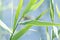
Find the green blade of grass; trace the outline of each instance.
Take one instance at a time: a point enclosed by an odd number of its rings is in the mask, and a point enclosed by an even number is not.
[[[52,23],[54,23],[54,9],[52,0],[50,2],[50,15]],[[54,36],[52,31],[52,40],[53,40]],[[58,31],[56,35],[56,33],[55,34],[58,39],[59,36],[57,36],[58,35]],[[53,28],[51,29],[54,29],[55,28],[53,24]],[[54,31],[56,31],[55,29]]]
[[[15,17],[14,24],[13,32],[14,34],[14,32],[16,28],[18,23],[17,22],[20,10],[21,10],[23,2],[23,0],[20,0],[20,2],[17,9]],[[25,17],[24,16],[28,11],[31,6],[36,3],[37,0],[30,0],[30,1],[25,10],[23,13],[23,16],[21,17]],[[11,37],[10,39],[11,39],[13,35],[13,33]],[[18,20],[18,22],[19,22],[19,21]]]
[[[52,23],[54,23],[54,7],[53,7],[53,2],[52,2],[53,0],[50,0],[50,18],[51,18]],[[53,35],[53,31],[52,31],[52,40],[53,40],[54,37],[54,35]],[[53,30],[53,27],[52,27],[52,30]],[[53,25],[53,26],[55,26]]]
[[[0,27],[1,27],[6,30],[11,34],[12,33],[12,29],[11,31],[9,27],[8,29],[8,26],[4,23],[2,23],[4,22],[0,20]]]
[[[28,24],[27,24],[25,28],[24,28],[18,32],[13,36],[12,40],[17,40],[23,36],[30,28],[32,25]]]
[[[13,31],[16,29],[17,22],[20,12],[21,8],[22,10],[23,0],[19,0],[21,1],[19,2],[18,7],[16,11],[15,18],[14,20]]]
[[[58,5],[56,3],[56,9],[59,19],[60,17],[60,12],[58,8]]]
[[[47,22],[40,22],[36,20],[31,22],[25,25],[27,26],[21,30],[13,36],[12,40],[17,40],[17,39],[22,37],[24,34],[25,33],[33,26],[51,26],[55,25],[56,26],[60,26],[60,24],[58,24]]]
[[[20,22],[19,21],[19,25],[25,25],[33,21],[31,19],[30,21]]]
[[[43,0],[33,6],[32,7],[31,9],[36,10],[40,5],[41,7],[41,4],[45,1]],[[39,20],[39,18],[40,18],[45,14],[47,13],[48,9],[47,9],[41,13],[36,19],[35,17],[35,20]],[[49,28],[47,27],[46,27],[47,29]],[[30,22],[25,22],[28,23]],[[47,32],[48,32],[48,31],[47,30]],[[48,34],[48,36],[49,36],[49,35]]]
[[[47,9],[46,12],[45,11],[40,14],[36,19],[37,20],[40,18],[47,12]],[[23,23],[23,25],[30,23],[31,21],[27,21],[27,22]],[[45,13],[44,12],[45,12]]]
[[[23,13],[22,18],[29,12],[29,8],[31,8],[31,6],[35,4],[37,1],[37,0],[32,1],[34,0],[30,0],[30,2],[27,6]]]
[[[46,26],[46,32],[47,40],[50,40],[50,36],[48,30],[48,26]]]
[[[34,19],[37,20],[47,13],[49,9],[47,9],[41,13],[37,18]]]
[[[50,36],[48,32],[46,32],[47,38],[47,40],[50,40]]]
[[[50,0],[50,14],[51,20],[53,23],[54,19],[54,10],[52,0]]]
[[[35,17],[35,20],[39,20],[43,15],[47,13],[49,9],[47,9],[41,13],[36,19]],[[32,20],[28,21],[22,24],[23,25],[30,23]],[[21,24],[21,22],[18,23]]]
[[[40,18],[48,11],[46,10],[46,12],[44,11],[44,12],[42,12],[36,19],[37,20]],[[23,25],[25,25],[33,21],[32,20],[31,21],[24,22]],[[20,33],[22,33],[20,32]],[[44,12],[45,12],[45,13]],[[21,23],[21,22],[20,23]],[[21,25],[21,24],[20,24]],[[28,31],[28,30],[27,30]],[[26,31],[25,31],[26,32]],[[21,36],[20,36],[21,37]]]
[[[35,20],[39,20],[39,18],[40,18],[45,14],[47,13],[48,9],[47,9],[41,13],[36,19],[35,17]],[[30,23],[32,21],[28,21],[24,23],[22,24],[24,25]],[[47,26],[46,28],[48,28]],[[47,30],[47,32],[48,32],[48,31]]]
[[[14,33],[16,28],[17,28],[17,23],[20,12],[22,8],[23,2],[23,0],[19,0],[21,1],[19,2],[18,7],[16,11],[14,22],[13,29],[13,33],[11,35],[10,40],[11,40],[12,37]]]
[[[36,0],[30,0],[30,1],[26,7],[22,15],[21,19],[24,18],[25,15],[29,12],[31,7],[38,1]]]
[[[30,10],[35,10],[40,6],[41,6],[44,1],[45,0],[40,0],[37,4],[33,5]]]
[[[31,21],[22,23],[19,24],[26,24],[24,25],[29,24],[40,26],[54,26],[52,25],[56,26],[60,26],[60,24],[56,24],[51,22],[40,22],[36,20]]]

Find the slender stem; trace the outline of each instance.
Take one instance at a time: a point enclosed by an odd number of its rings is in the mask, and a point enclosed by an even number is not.
[[[51,14],[51,21],[52,21],[52,23],[54,23],[54,8],[53,8],[53,0],[50,0],[50,14]],[[53,34],[53,27],[52,27],[52,34]],[[52,35],[52,40],[53,40],[53,35]],[[53,26],[54,26],[54,25]]]
[[[19,23],[22,19],[22,16],[18,21],[15,29],[14,29],[12,34],[11,35],[10,40],[11,40],[16,29],[19,24]]]

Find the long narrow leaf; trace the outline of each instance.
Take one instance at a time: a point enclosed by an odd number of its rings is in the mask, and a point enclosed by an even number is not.
[[[53,0],[50,0],[50,18],[51,18],[52,24],[54,22],[54,7],[53,7]],[[53,35],[53,31],[52,31],[52,40],[53,40],[54,37],[54,35]],[[53,27],[52,27],[52,30],[53,30]],[[54,26],[54,25],[53,25]]]
[[[30,0],[30,1],[26,7],[22,15],[22,18],[29,12],[31,7],[38,1],[36,0]]]
[[[19,2],[18,7],[16,11],[15,19],[14,20],[13,31],[15,31],[17,23],[18,18],[20,13],[21,8],[22,10],[23,0],[19,0],[21,1]]]
[[[33,21],[27,24],[25,28],[24,28],[13,36],[12,40],[16,40],[22,36],[25,34],[23,33],[25,33],[33,26],[51,26],[55,25],[56,26],[60,26],[60,24],[58,24],[47,22],[41,22],[34,20],[36,21]]]
[[[28,24],[27,23],[26,27],[21,30],[13,36],[12,40],[17,40],[23,36],[23,34],[24,34],[29,30],[32,25]]]
[[[50,13],[51,21],[54,21],[54,10],[52,0],[50,0]]]
[[[48,32],[46,32],[47,38],[47,40],[50,40],[50,36]]]
[[[41,13],[35,20],[37,20],[41,18],[42,16],[48,12],[48,9],[47,9]]]
[[[36,19],[35,17],[35,20],[39,20],[43,15],[47,13],[49,9],[47,9],[41,13]],[[31,20],[24,23],[24,21],[22,25],[28,24],[29,23],[33,21]],[[21,22],[18,23],[21,24]]]
[[[1,27],[11,33],[12,33],[12,30],[9,29],[7,25],[0,20],[0,27]]]
[[[58,8],[58,5],[56,3],[56,9],[59,19],[60,17],[60,12]]]
[[[18,3],[18,7],[16,11],[14,22],[13,29],[13,33],[11,35],[10,40],[11,40],[12,37],[15,31],[15,29],[16,29],[18,24],[17,23],[20,12],[22,8],[23,2],[23,0],[20,0],[19,5]]]
[[[28,23],[26,22],[20,24],[26,24],[24,25],[28,24],[40,26],[54,26],[52,25],[56,26],[60,26],[60,24],[56,23],[58,24],[54,23],[48,22],[41,22],[36,20],[35,22],[34,20],[30,22],[30,20]]]
[[[40,6],[41,6],[44,1],[45,0],[40,0],[37,4],[33,5],[30,10],[35,10]]]

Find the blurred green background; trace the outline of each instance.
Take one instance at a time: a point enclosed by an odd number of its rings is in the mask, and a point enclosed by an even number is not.
[[[0,0],[0,19],[11,29],[12,29],[14,18],[14,16],[16,11],[17,5],[18,7],[19,0]],[[26,33],[22,36],[20,40],[41,40],[39,39],[43,40],[47,40],[46,33],[46,29],[43,25],[43,27],[33,27]],[[37,10],[29,12],[28,16],[26,17],[30,18],[27,20],[30,20],[36,18],[39,14],[45,10],[50,7],[50,0],[44,0],[44,2]],[[56,10],[56,3],[58,5],[59,11],[60,9],[60,0],[53,0],[54,2],[54,14],[55,12],[54,20],[55,18],[54,22],[56,23],[60,23],[60,19],[58,17]],[[10,36],[10,35],[7,31],[0,27],[0,40],[9,40]],[[44,15],[40,20],[40,21],[51,22],[50,15],[49,16],[50,11],[48,11],[47,14]],[[29,0],[24,0],[23,9],[22,7],[21,13],[22,13],[24,9],[29,2]],[[19,25],[16,31],[17,31],[23,28],[24,25]],[[48,30],[51,38],[51,31],[52,27],[49,27]],[[54,40],[58,40],[55,36]],[[26,21],[26,20],[27,19],[23,20]],[[40,0],[38,0],[38,1],[39,1]],[[21,15],[20,14],[20,16],[21,16]]]

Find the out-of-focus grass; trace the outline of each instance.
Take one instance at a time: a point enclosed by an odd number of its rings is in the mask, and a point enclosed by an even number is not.
[[[0,21],[0,26],[2,26],[4,29],[8,30],[10,33],[12,33],[11,35],[10,40],[17,40],[22,37],[32,26],[45,26],[46,27],[46,35],[47,35],[47,40],[50,40],[50,36],[48,32],[48,28],[50,26],[54,27],[52,28],[53,31],[52,31],[52,40],[54,39],[54,37],[58,37],[57,35],[58,35],[58,31],[57,31],[57,28],[55,26],[60,26],[60,24],[57,23],[54,23],[54,6],[52,0],[50,0],[50,8],[48,8],[39,15],[38,15],[39,16],[32,20],[26,22],[21,22],[22,18],[24,18],[28,14],[28,12],[30,12],[30,10],[33,10],[33,11],[40,7],[45,0],[41,0],[39,2],[37,0],[30,0],[24,11],[23,10],[22,17],[19,19],[19,15],[23,6],[23,2],[24,0],[20,0],[19,4],[18,4],[18,7],[16,11],[15,18],[14,17],[13,34],[9,28],[7,28],[7,25],[6,25]],[[49,10],[50,9],[50,18],[51,18],[51,22],[41,22],[41,21],[39,21],[39,20],[42,16],[44,16]],[[18,25],[25,25],[25,27],[17,32],[17,33],[14,34],[15,31],[18,26]],[[58,6],[56,5],[56,11],[57,11],[58,15],[60,17],[59,13],[60,13],[58,9]],[[53,32],[54,32],[54,33],[56,36],[53,35]],[[56,29],[56,32],[55,29]],[[0,7],[1,8],[1,6]],[[1,9],[2,10],[2,9]],[[19,20],[18,20],[19,19]],[[54,30],[53,29],[54,29]]]
[[[52,23],[54,23],[54,16],[55,14],[54,14],[54,1],[53,0],[50,0],[50,16]],[[59,40],[58,31],[57,27],[54,24],[52,28],[52,35],[51,36],[52,36],[52,40],[54,40],[55,36],[56,35],[57,38],[58,38],[58,40]],[[58,11],[58,8],[57,8],[57,11]],[[54,35],[54,34],[56,34]]]
[[[56,9],[59,19],[60,17],[60,12],[58,8],[58,5],[56,3]]]
[[[51,18],[51,22],[54,23],[54,6],[53,6],[53,3],[52,0],[50,0],[50,18]],[[52,31],[52,35],[51,36],[52,36],[52,40],[53,40],[54,36],[53,36],[53,31]],[[53,27],[52,27],[52,30],[53,30]],[[54,25],[53,26],[54,26]]]
[[[20,0],[19,5],[18,3],[18,8],[17,8],[15,17],[14,22],[13,29],[13,33],[11,35],[10,40],[11,40],[12,37],[15,31],[15,29],[16,29],[18,24],[17,23],[20,12],[20,11],[22,8],[23,4],[23,0]]]

